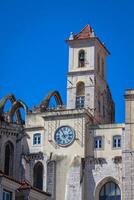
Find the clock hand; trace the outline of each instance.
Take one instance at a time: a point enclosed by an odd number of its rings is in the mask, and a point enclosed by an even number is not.
[[[63,133],[63,137],[66,138],[66,136],[61,128],[61,132]]]

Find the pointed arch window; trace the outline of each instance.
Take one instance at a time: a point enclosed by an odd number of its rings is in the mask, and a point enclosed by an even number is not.
[[[79,82],[78,84],[77,82],[76,89],[76,108],[84,108],[85,100],[85,86],[84,82]]]
[[[85,65],[85,51],[84,50],[80,50],[78,56],[78,67],[84,67]]]
[[[35,164],[33,171],[33,186],[41,190],[43,189],[43,166],[41,162],[39,162]]]
[[[13,166],[14,160],[13,162],[14,158],[14,147],[12,143],[10,142],[8,142],[5,147],[5,156],[4,167],[4,171],[6,175],[8,175],[12,176],[13,174]]]
[[[118,185],[111,181],[112,182],[107,182],[101,189],[99,196],[99,200],[121,200],[121,193],[120,189]]]

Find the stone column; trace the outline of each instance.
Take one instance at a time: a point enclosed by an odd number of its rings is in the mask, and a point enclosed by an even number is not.
[[[75,157],[72,163],[68,172],[67,178],[66,191],[65,196],[65,200],[82,200],[82,191],[80,182],[81,180],[81,158],[77,156],[78,157]]]

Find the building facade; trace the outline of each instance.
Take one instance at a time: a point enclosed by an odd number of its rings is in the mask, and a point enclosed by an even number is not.
[[[24,102],[15,99],[14,95],[9,95],[3,98],[0,103],[0,168],[1,172],[0,187],[0,194],[2,200],[26,199],[73,200],[134,200],[134,182],[133,178],[134,170],[133,162],[134,158],[134,128],[133,124],[134,118],[133,112],[134,106],[134,90],[127,90],[125,94],[126,108],[126,121],[122,124],[115,124],[115,107],[106,78],[106,58],[109,54],[108,50],[95,34],[91,27],[88,25],[77,34],[71,33],[69,38],[66,41],[69,47],[69,56],[67,82],[67,106],[63,105],[61,97],[58,91],[50,92],[39,105],[30,110]],[[13,104],[7,112],[3,110],[8,100]],[[56,107],[50,108],[51,97],[55,97]],[[21,107],[25,112],[25,122],[21,117]],[[3,184],[3,181],[11,182],[10,186]]]

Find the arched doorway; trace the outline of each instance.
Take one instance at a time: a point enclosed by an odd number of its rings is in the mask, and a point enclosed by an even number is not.
[[[41,162],[39,162],[35,164],[33,171],[33,186],[41,190],[43,189],[43,166]]]
[[[13,167],[14,153],[14,148],[12,143],[10,142],[8,142],[5,146],[5,155],[4,168],[4,172],[7,176],[8,175],[12,176],[13,174]]]
[[[112,181],[105,183],[102,187],[99,194],[99,200],[121,200],[121,193],[120,189],[118,185]]]

